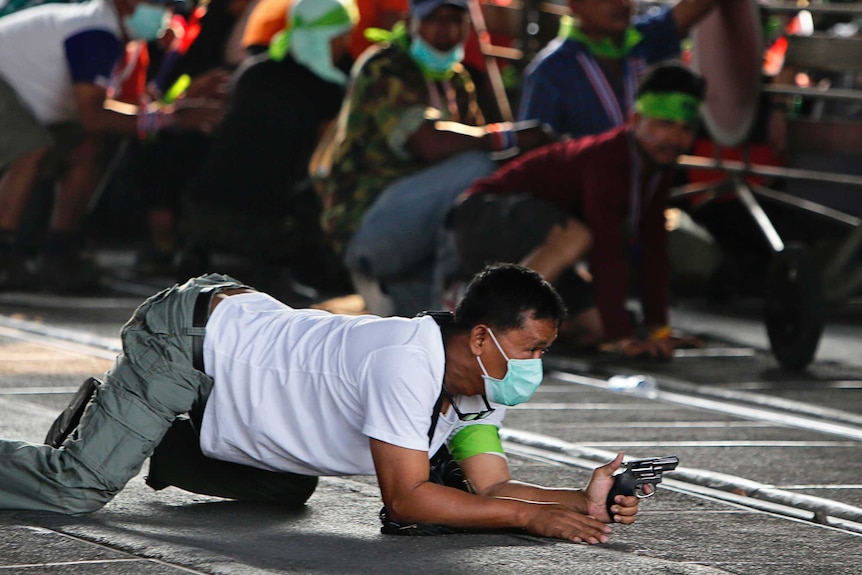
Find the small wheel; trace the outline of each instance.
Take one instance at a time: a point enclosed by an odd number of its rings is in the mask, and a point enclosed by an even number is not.
[[[764,309],[766,328],[772,351],[782,368],[792,371],[803,370],[813,360],[823,330],[825,314],[820,273],[813,255],[803,244],[790,244],[774,258],[766,277]]]

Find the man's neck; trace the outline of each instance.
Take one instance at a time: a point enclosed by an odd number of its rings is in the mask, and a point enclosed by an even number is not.
[[[609,77],[608,79],[616,82],[621,80],[623,72],[623,68],[622,59],[603,57],[594,53],[593,56],[599,63]],[[595,42],[601,42],[606,39],[610,40],[617,47],[621,46],[623,41],[623,34],[616,34],[610,35],[603,32],[582,27],[581,30],[589,39]]]
[[[469,395],[472,380],[477,377],[476,359],[470,352],[469,333],[447,333],[444,338],[445,358],[445,368],[443,382],[447,390],[452,396],[461,395]],[[444,405],[449,404],[444,401]]]
[[[627,28],[620,31],[609,32],[589,27],[583,28],[573,21],[567,21],[561,24],[561,35],[568,37],[585,44],[591,53],[597,57],[613,59],[624,59],[636,45],[640,43],[643,38],[643,34],[633,28]]]
[[[608,33],[593,29],[589,29],[581,27],[581,31],[588,37],[595,42],[600,42],[606,39],[610,40],[615,46],[622,46],[626,32],[612,33]]]

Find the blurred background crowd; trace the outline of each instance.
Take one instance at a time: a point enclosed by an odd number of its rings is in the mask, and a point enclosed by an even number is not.
[[[632,121],[633,115],[681,124],[692,132],[690,141],[676,134],[670,166],[681,153],[755,161],[759,164],[859,173],[858,136],[848,136],[843,151],[800,145],[806,139],[793,132],[794,119],[851,125],[862,120],[862,104],[852,98],[819,101],[785,93],[761,93],[743,147],[721,150],[703,127],[683,118],[636,107],[642,76],[655,65],[670,61],[687,68],[691,62],[692,34],[701,20],[727,0],[691,0],[675,3],[622,0],[178,0],[90,0],[81,3],[0,0],[0,289],[84,293],[101,289],[113,274],[177,282],[207,271],[239,272],[242,280],[294,301],[358,292],[371,313],[410,315],[427,308],[452,307],[471,272],[463,244],[479,245],[467,232],[479,230],[489,239],[510,236],[542,252],[473,255],[478,262],[506,257],[533,265],[551,280],[563,275],[547,263],[551,257],[588,284],[570,288],[573,316],[598,304],[598,316],[585,319],[590,343],[632,337],[639,320],[617,328],[602,294],[580,297],[593,281],[629,284],[638,275],[664,275],[672,293],[724,298],[760,293],[770,248],[738,200],[708,192],[660,199],[666,238],[635,233],[655,197],[649,181],[620,185],[624,205],[609,219],[590,219],[588,183],[565,182],[583,196],[555,222],[483,220],[452,209],[473,194],[543,194],[511,173],[537,169],[538,160],[571,139],[601,140],[615,130],[631,131],[641,149],[664,136]],[[839,63],[815,69],[789,61],[791,38],[814,35],[859,39],[859,14],[768,10],[758,7],[763,41],[759,78],[765,85],[858,89],[859,73]],[[628,268],[638,268],[656,240],[663,249],[647,270],[608,280],[594,258],[607,253],[598,221],[640,246],[626,255]],[[845,230],[806,219],[776,204],[769,212],[783,235],[815,244],[828,243]],[[842,213],[859,214],[857,195],[775,179],[767,184]],[[671,184],[681,187],[721,179],[717,173],[676,169]],[[104,250],[131,250],[135,260],[129,269],[116,269],[95,255]],[[606,174],[619,169],[642,175],[652,168],[630,167],[627,153],[608,151]],[[648,338],[666,334],[666,311],[641,319]],[[667,306],[667,294],[642,294],[645,308]],[[533,205],[512,203],[507,208],[538,217]]]

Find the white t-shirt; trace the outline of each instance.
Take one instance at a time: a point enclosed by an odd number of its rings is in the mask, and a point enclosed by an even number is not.
[[[111,76],[124,51],[119,17],[111,0],[92,0],[82,4],[47,4],[26,9],[3,17],[0,21],[0,76],[15,90],[19,97],[32,111],[36,119],[45,124],[77,119],[77,111],[72,89],[74,83],[96,84],[107,87]]]
[[[452,409],[440,416],[430,449],[428,436],[432,413],[442,388],[445,360],[440,329],[431,317],[409,319],[335,315],[321,310],[293,309],[263,293],[233,295],[221,301],[207,323],[204,350],[205,369],[215,382],[205,409],[201,433],[202,452],[214,458],[277,471],[287,471],[310,475],[374,475],[369,437],[405,448],[434,453],[460,424]],[[462,397],[458,404],[462,410],[483,405],[480,397]],[[500,424],[504,411],[500,409],[482,423]]]

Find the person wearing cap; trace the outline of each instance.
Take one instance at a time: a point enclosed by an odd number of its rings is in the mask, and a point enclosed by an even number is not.
[[[354,67],[352,82],[339,117],[338,130],[333,141],[330,173],[320,179],[320,190],[324,206],[323,225],[336,249],[344,254],[344,260],[372,313],[412,316],[419,311],[437,307],[438,291],[455,263],[441,226],[452,201],[476,179],[496,170],[495,156],[509,157],[551,140],[547,132],[539,125],[517,126],[507,123],[486,125],[476,100],[475,87],[461,63],[469,29],[468,0],[412,0],[409,25],[397,27],[386,36],[381,35],[379,47],[367,50]],[[369,293],[385,291],[389,305],[373,306]]]
[[[634,108],[627,123],[602,134],[550,144],[512,162],[490,177],[476,182],[452,213],[452,235],[465,277],[488,261],[516,261],[533,268],[558,287],[567,304],[570,316],[561,330],[561,339],[580,346],[600,345],[630,355],[670,358],[676,346],[699,345],[692,337],[673,337],[667,321],[670,280],[668,236],[664,213],[673,181],[676,158],[690,148],[696,134],[705,87],[704,79],[678,62],[662,62],[649,70],[638,88]],[[638,281],[643,314],[644,328],[637,331],[625,306],[630,274]],[[587,283],[573,267],[587,257],[592,284]]]
[[[680,57],[681,43],[691,28],[721,0],[683,0],[632,18],[636,4],[631,0],[567,0],[571,15],[561,19],[558,37],[542,50],[525,70],[518,113],[519,119],[537,119],[550,125],[559,133],[574,137],[599,134],[625,123],[632,108],[638,80],[646,68],[659,62]]]
[[[287,16],[285,29],[274,37],[268,53],[249,58],[235,74],[224,118],[200,167],[192,178],[185,194],[182,221],[186,243],[181,248],[181,260],[203,259],[211,251],[229,251],[264,267],[273,278],[272,267],[289,267],[298,279],[315,285],[327,281],[341,267],[322,236],[319,223],[319,207],[310,213],[308,206],[318,206],[315,190],[306,185],[309,159],[325,126],[337,115],[344,96],[350,67],[349,40],[358,17],[353,0],[296,0]],[[196,269],[187,274],[200,273],[206,269]]]
[[[554,340],[565,309],[556,291],[533,270],[513,265],[490,266],[475,277],[455,312],[400,318],[331,314],[322,310],[294,309],[225,275],[210,274],[164,290],[143,303],[122,330],[123,350],[103,381],[84,389],[80,424],[71,417],[45,445],[0,439],[0,509],[31,509],[71,514],[92,513],[108,503],[140,470],[149,453],[153,453],[146,482],[154,488],[173,486],[206,495],[300,506],[313,494],[320,476],[376,475],[385,508],[384,534],[430,534],[472,529],[522,528],[537,535],[595,544],[607,542],[612,530],[608,523],[633,524],[638,510],[638,497],[617,495],[608,506],[607,498],[624,455],[594,470],[586,489],[540,487],[511,479],[499,432],[507,408],[528,401],[543,380],[542,355]],[[447,473],[444,482],[432,480],[432,458],[448,456],[448,444],[459,472]]]
[[[166,3],[137,0],[96,0],[80,4],[45,4],[3,17],[0,21],[0,168],[5,168],[0,184],[0,288],[14,287],[30,276],[27,259],[16,248],[24,211],[41,167],[60,165],[53,214],[42,260],[42,272],[50,286],[78,287],[74,276],[85,279],[81,272],[87,266],[80,258],[83,220],[98,175],[92,168],[96,145],[91,135],[104,132],[144,136],[172,126],[209,131],[221,117],[221,104],[188,98],[169,107],[141,108],[111,100],[108,95],[112,75],[125,50],[126,41],[156,39],[171,10]]]

